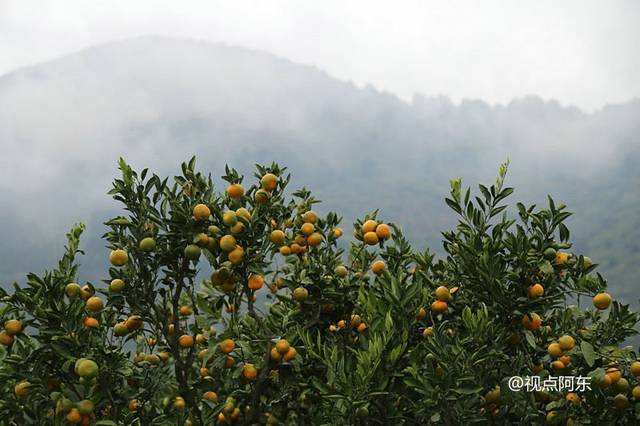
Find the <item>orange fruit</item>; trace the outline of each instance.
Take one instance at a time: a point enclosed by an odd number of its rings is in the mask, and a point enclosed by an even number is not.
[[[534,299],[538,298],[544,294],[544,289],[542,285],[538,283],[537,283],[528,287],[527,292],[529,298]]]
[[[232,211],[225,211],[223,214],[223,219],[222,217],[223,224],[229,227],[231,227],[237,224],[238,220],[236,212]]]
[[[86,307],[90,312],[94,312],[95,313],[100,312],[103,308],[104,307],[102,299],[96,296],[91,296],[86,302]]]
[[[637,377],[640,376],[640,361],[633,361],[630,366],[630,370],[633,375]]]
[[[369,327],[366,325],[367,324],[363,322],[359,324],[357,328],[357,332],[361,334],[365,332],[364,331]]]
[[[66,285],[65,290],[66,295],[71,299],[79,296],[81,292],[81,288],[79,284],[75,283],[70,283]]]
[[[604,310],[608,308],[612,301],[612,300],[611,296],[607,293],[603,292],[598,294],[593,297],[593,303],[596,308],[600,310]]]
[[[253,276],[252,274],[248,281],[248,287],[252,290],[258,290],[263,287],[264,282],[264,278],[260,275],[258,275],[254,274]]]
[[[87,379],[91,379],[97,376],[99,372],[99,368],[95,361],[88,359],[82,358],[76,361],[75,367],[75,371],[77,375],[83,378]]]
[[[310,211],[305,212],[302,216],[302,218],[303,222],[312,224],[316,223],[317,219],[317,214],[313,211],[310,210]]]
[[[356,327],[360,325],[362,321],[360,315],[354,314],[351,317],[350,321],[350,325],[354,327]]]
[[[640,399],[640,386],[635,386],[632,390],[632,394],[635,399]]]
[[[556,255],[555,259],[555,263],[558,265],[562,266],[566,264],[569,258],[569,253],[563,252],[558,252]]]
[[[229,356],[227,356],[225,360],[224,367],[225,368],[229,369],[233,367],[235,364],[235,360],[233,357]]]
[[[271,173],[268,173],[261,177],[261,185],[263,189],[267,191],[271,191],[275,190],[277,186],[278,180],[277,176]]]
[[[363,241],[368,245],[375,245],[379,243],[379,239],[376,233],[372,231],[364,234]]]
[[[126,251],[122,249],[114,249],[116,250],[112,250],[109,257],[109,261],[115,266],[120,267],[124,265],[128,262],[128,255]]]
[[[73,424],[77,424],[81,422],[82,420],[82,416],[77,408],[72,408],[69,412],[66,417],[68,422]]]
[[[288,246],[281,246],[279,249],[279,253],[283,256],[288,256],[292,253],[292,249]]]
[[[284,232],[281,230],[275,230],[271,232],[270,238],[271,242],[277,246],[281,246],[284,242],[286,237]]]
[[[255,200],[257,204],[266,204],[269,200],[271,195],[266,191],[262,189],[259,189],[255,194]]]
[[[620,410],[627,408],[628,404],[628,399],[625,395],[620,393],[615,396],[613,402],[615,407]]]
[[[566,395],[565,399],[570,402],[575,404],[579,403],[581,399],[580,398],[575,392],[570,392]]]
[[[135,400],[130,400],[128,404],[128,409],[130,412],[134,412],[137,411],[140,405],[140,403],[139,401],[134,399]]]
[[[420,307],[416,315],[416,319],[417,321],[421,321],[426,318],[427,314],[426,310],[422,307]]]
[[[196,237],[196,244],[201,247],[207,247],[209,244],[211,239],[207,234],[203,233],[199,233]]]
[[[449,289],[445,286],[440,286],[435,290],[434,294],[438,300],[448,302],[451,298],[451,297]]]
[[[370,232],[375,232],[378,225],[377,221],[371,220],[367,220],[362,224],[361,229],[363,235],[364,235]]]
[[[426,327],[423,332],[423,335],[426,339],[426,337],[430,337],[434,335],[433,328],[431,327]]]
[[[188,306],[184,305],[179,308],[179,314],[183,316],[188,316],[193,314],[193,312],[191,308]]]
[[[344,233],[342,229],[338,227],[337,227],[333,229],[333,234],[334,238],[340,238],[343,234]]]
[[[23,397],[27,395],[28,395],[29,391],[30,383],[26,381],[22,381],[22,382],[17,383],[14,388],[15,395],[18,397]]]
[[[345,321],[344,320],[340,320],[337,325],[339,329],[340,328],[344,328],[346,325]]]
[[[431,304],[431,308],[434,313],[441,313],[445,312],[448,308],[448,306],[447,302],[439,300],[436,300]]]
[[[296,349],[292,346],[291,346],[287,352],[283,355],[283,361],[288,362],[292,360],[296,357],[297,353]]]
[[[211,214],[209,207],[208,207],[204,204],[197,204],[193,209],[192,213],[194,218],[197,220],[203,220],[208,219]]]
[[[380,240],[386,240],[390,238],[391,236],[391,230],[389,226],[385,224],[379,224],[375,229],[376,234]]]
[[[307,223],[302,224],[300,228],[300,231],[306,236],[308,236],[312,234],[315,230],[315,226],[311,223],[305,222]]]
[[[280,362],[282,358],[282,355],[275,346],[271,348],[270,355],[271,360],[277,363],[278,362]]]
[[[228,254],[228,258],[235,266],[235,264],[239,264],[242,260],[244,256],[244,251],[238,244],[235,249],[231,252]]]
[[[307,289],[303,287],[297,287],[293,292],[293,299],[299,302],[303,302],[307,299],[309,294]]]
[[[553,357],[556,358],[562,356],[563,351],[561,347],[558,342],[554,342],[550,344],[549,343],[547,350],[548,354]]]
[[[611,384],[615,384],[622,378],[622,374],[619,368],[615,367],[611,367],[606,370],[606,374],[611,380]]]
[[[553,369],[557,371],[561,370],[565,368],[565,364],[559,360],[554,360],[551,365]]]
[[[242,375],[246,380],[255,380],[257,377],[258,372],[254,365],[249,363],[243,366]]]
[[[381,260],[377,260],[372,264],[371,269],[372,272],[377,275],[381,274],[384,270],[386,266],[385,262]]]
[[[179,345],[183,348],[188,348],[193,346],[194,342],[194,340],[192,336],[188,335],[183,335],[179,337],[178,341]]]
[[[564,355],[558,358],[558,360],[562,362],[565,366],[567,366],[571,364],[571,357],[567,355]]]
[[[542,320],[541,319],[539,315],[535,313],[530,313],[532,314],[525,314],[522,319],[522,325],[527,329],[533,331],[537,330],[541,325]]]
[[[114,279],[110,282],[109,286],[109,290],[113,292],[119,292],[123,290],[125,286],[125,282],[121,279]]]
[[[563,351],[567,351],[573,349],[575,346],[575,342],[574,338],[568,335],[562,335],[558,340],[558,342],[560,346]]]
[[[4,330],[0,331],[0,344],[4,345],[5,346],[11,346],[15,340],[13,336],[9,334]]]
[[[208,391],[203,394],[202,399],[206,401],[213,402],[217,402],[218,400],[218,396],[215,392],[211,391]]]
[[[283,355],[287,353],[290,349],[290,345],[288,341],[284,339],[280,339],[276,344],[275,346],[278,352]]]
[[[144,252],[151,252],[155,249],[156,245],[156,243],[154,239],[150,237],[146,237],[141,240],[139,244],[139,248]]]
[[[5,330],[8,334],[12,336],[16,335],[22,331],[22,322],[19,320],[15,319],[11,319],[11,320],[6,321],[4,325]]]
[[[94,328],[98,328],[99,326],[99,321],[92,317],[86,317],[83,321],[83,325],[86,327]]]
[[[221,342],[220,343],[220,348],[223,353],[228,354],[232,352],[235,348],[235,342],[231,339],[226,339]]]
[[[142,319],[140,316],[136,315],[132,315],[126,319],[124,323],[126,327],[130,332],[139,329],[142,325]]]
[[[307,238],[307,242],[310,247],[314,247],[319,246],[322,242],[322,236],[320,233],[314,232]]]
[[[173,404],[175,409],[179,410],[183,410],[185,408],[186,404],[184,398],[180,397],[182,396],[177,396],[175,399],[174,404]]]
[[[234,184],[229,185],[226,190],[230,198],[235,199],[241,198],[244,194],[244,189],[242,185],[238,183],[234,183]]]

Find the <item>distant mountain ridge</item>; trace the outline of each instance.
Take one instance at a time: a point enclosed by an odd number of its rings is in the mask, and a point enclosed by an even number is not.
[[[513,198],[543,204],[549,193],[578,214],[570,221],[579,250],[587,251],[602,267],[614,290],[632,302],[640,253],[640,177],[637,166],[640,155],[640,100],[609,106],[590,114],[533,96],[514,100],[506,105],[493,106],[473,99],[455,104],[445,97],[416,95],[410,104],[391,94],[334,79],[315,67],[300,65],[264,52],[207,42],[154,37],[147,37],[96,46],[40,65],[24,68],[0,77],[0,142],[4,151],[0,159],[0,197],[5,205],[0,214],[0,230],[6,243],[0,247],[0,283],[7,285],[29,271],[51,266],[59,253],[65,230],[76,220],[89,223],[85,279],[96,280],[103,275],[106,255],[98,236],[102,234],[101,221],[118,208],[105,194],[116,172],[116,159],[122,155],[139,168],[148,166],[161,173],[174,174],[182,160],[196,153],[201,168],[219,177],[226,162],[248,173],[254,164],[276,161],[291,168],[294,187],[306,185],[325,201],[323,210],[334,209],[345,216],[345,228],[354,219],[380,206],[382,218],[400,223],[414,242],[440,250],[440,231],[450,229],[455,219],[443,203],[449,179],[461,175],[467,185],[493,181],[500,161],[512,160],[508,183],[518,189]]]

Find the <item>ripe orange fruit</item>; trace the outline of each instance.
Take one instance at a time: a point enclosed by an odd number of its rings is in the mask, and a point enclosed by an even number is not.
[[[622,378],[622,374],[619,368],[615,367],[611,367],[606,370],[606,376],[608,376],[611,380],[611,384],[615,384]]]
[[[194,218],[197,220],[203,220],[208,219],[211,214],[209,207],[208,207],[204,204],[197,204],[193,209],[192,213]]]
[[[283,256],[288,256],[292,253],[292,249],[288,246],[281,246],[279,249],[279,253]]]
[[[379,224],[375,229],[376,234],[380,240],[386,240],[390,238],[391,236],[391,230],[389,226],[385,224]]]
[[[640,399],[640,386],[635,386],[632,390],[632,394],[635,399]]]
[[[250,221],[252,217],[251,213],[246,208],[242,207],[240,208],[239,208],[235,211],[236,215],[239,219],[241,218],[247,220],[245,221]]]
[[[99,321],[92,317],[86,317],[83,322],[84,327],[97,328],[99,327]]]
[[[557,371],[561,370],[565,368],[565,364],[563,363],[559,360],[554,360],[551,365],[553,369]]]
[[[275,190],[277,186],[278,180],[277,176],[271,173],[268,173],[261,177],[261,185],[263,189],[267,191],[271,191]]]
[[[553,357],[556,358],[562,356],[563,351],[561,347],[558,342],[554,342],[550,344],[549,343],[547,350],[548,354]]]
[[[128,409],[130,412],[134,412],[137,411],[140,405],[140,403],[139,401],[134,399],[135,400],[130,400],[128,404]]]
[[[194,340],[192,336],[188,335],[183,335],[179,337],[178,341],[179,345],[183,348],[188,348],[193,346],[194,342]]]
[[[82,420],[82,416],[77,408],[72,408],[69,412],[66,417],[68,422],[73,424],[77,424],[81,422]]]
[[[430,337],[434,335],[433,328],[431,327],[426,327],[423,332],[423,335],[426,339],[426,337]]]
[[[436,300],[431,304],[431,308],[433,312],[437,314],[445,312],[448,308],[448,306],[447,302],[439,300]]]
[[[343,328],[347,325],[346,324],[344,320],[340,320],[337,324],[338,328]]]
[[[289,362],[295,358],[297,354],[295,347],[291,346],[287,352],[283,355],[283,361],[288,362]]]
[[[115,324],[113,328],[114,334],[119,337],[125,336],[125,335],[129,333],[129,331],[127,327],[125,322],[120,322],[116,324]]]
[[[305,251],[305,247],[303,247],[300,245],[296,243],[292,243],[290,248],[290,252],[294,254],[300,254],[304,252]]]
[[[372,231],[364,234],[363,241],[368,245],[375,245],[379,243],[379,239],[376,233]]]
[[[207,234],[203,233],[199,233],[196,237],[196,244],[200,246],[201,247],[207,247],[209,244],[211,239]]]
[[[420,307],[416,315],[416,319],[417,321],[421,321],[425,319],[427,315],[427,314],[426,310],[422,307]]]
[[[224,367],[225,368],[229,369],[233,367],[235,364],[235,360],[233,357],[229,356],[227,356],[225,360]]]
[[[95,313],[100,312],[103,308],[104,307],[102,299],[96,296],[91,296],[86,302],[86,307],[90,312],[94,312]]]
[[[361,227],[362,234],[365,235],[366,233],[373,232],[375,233],[376,228],[379,224],[375,221],[370,219],[364,222]]]
[[[611,304],[612,300],[611,296],[607,293],[603,292],[598,294],[593,297],[593,303],[596,308],[600,310],[604,310],[608,308]]]
[[[302,216],[302,218],[303,222],[312,224],[316,223],[317,219],[317,214],[313,211],[312,210],[305,212]]]
[[[438,300],[448,302],[451,298],[451,297],[449,289],[445,286],[439,286],[435,291],[435,295]]]
[[[220,348],[223,353],[228,354],[232,352],[235,348],[235,342],[231,339],[226,339],[221,342],[220,343]]]
[[[575,404],[579,403],[581,399],[580,398],[575,392],[570,392],[565,396],[566,400],[574,404]]]
[[[340,238],[343,234],[344,233],[342,229],[338,227],[337,227],[333,229],[333,234],[334,238]]]
[[[533,331],[537,330],[541,325],[542,320],[541,319],[539,315],[535,313],[530,313],[532,314],[525,314],[522,319],[522,325],[527,329]]]
[[[350,324],[352,327],[356,327],[360,325],[362,321],[360,315],[354,314],[353,313],[350,320]]]
[[[235,183],[228,186],[226,191],[230,198],[235,199],[241,198],[244,194],[244,189],[242,185],[238,183]]]
[[[126,251],[122,249],[116,249],[111,251],[109,258],[110,262],[115,266],[120,267],[124,265],[128,262],[128,255]]]
[[[255,194],[255,200],[257,204],[266,204],[269,200],[271,195],[266,191],[262,189],[259,189]]]
[[[223,219],[222,217],[223,224],[229,227],[231,227],[237,224],[238,220],[236,212],[232,211],[225,211],[223,214]]]
[[[630,366],[630,370],[633,375],[637,377],[640,376],[640,361],[633,361]]]
[[[14,341],[14,337],[6,332],[7,331],[3,330],[1,331],[0,332],[0,344],[4,345],[5,346],[10,346],[12,345]]]
[[[6,321],[4,325],[5,330],[8,334],[13,336],[16,335],[22,331],[22,322],[19,320],[15,319],[11,319],[11,320]]]
[[[188,316],[193,314],[193,312],[191,308],[188,306],[184,305],[179,308],[179,314],[183,316]]]
[[[534,299],[538,298],[544,294],[544,289],[542,285],[538,283],[537,283],[528,287],[527,292],[529,298]]]
[[[180,397],[182,396],[177,396],[175,399],[174,404],[173,404],[175,409],[179,410],[183,410],[185,408],[186,404],[184,398]]]
[[[558,340],[558,342],[560,346],[563,351],[567,351],[573,349],[575,345],[575,341],[574,338],[568,335],[562,335]]]
[[[359,324],[357,328],[357,332],[361,334],[364,333],[364,332],[368,327],[366,323],[363,322]]]
[[[302,287],[297,287],[293,292],[293,299],[299,302],[301,302],[305,301],[308,297],[308,291],[306,288]]]
[[[270,238],[271,242],[277,246],[281,246],[284,242],[286,237],[284,232],[281,230],[275,230],[271,232]]]
[[[94,291],[92,287],[88,285],[86,285],[81,288],[80,295],[82,299],[82,300],[87,301],[94,293]]]
[[[372,264],[371,269],[372,272],[377,275],[381,274],[384,270],[386,266],[385,262],[381,260],[377,260]]]
[[[290,349],[290,345],[288,341],[284,339],[280,339],[276,344],[275,347],[279,353],[283,355],[287,353]]]
[[[126,327],[130,332],[139,329],[142,325],[142,319],[140,316],[136,315],[132,315],[125,320],[125,325]]]
[[[314,232],[307,238],[307,242],[310,247],[314,247],[319,246],[322,242],[322,236],[320,233]]]
[[[235,266],[235,264],[239,264],[242,260],[244,256],[244,250],[238,245],[236,245],[236,247],[233,251],[228,254],[228,258]]]
[[[566,264],[569,258],[570,254],[565,252],[558,252],[556,255],[555,259],[555,263],[558,265],[562,266]]]
[[[571,364],[571,357],[567,355],[564,355],[558,358],[558,360],[562,362],[565,366],[567,366]]]
[[[308,236],[312,234],[315,230],[315,226],[311,223],[305,222],[305,223],[301,225],[300,230],[305,236]]]
[[[28,395],[29,391],[30,383],[27,381],[23,381],[18,383],[17,383],[14,388],[15,394],[17,397],[23,397],[27,395]]]
[[[248,287],[252,290],[258,290],[263,287],[264,282],[264,278],[260,275],[258,275],[254,274],[253,276],[252,274],[248,281]]]
[[[282,355],[275,346],[271,348],[270,352],[270,356],[271,360],[277,363],[281,361],[282,357]]]
[[[257,377],[258,372],[254,365],[249,363],[243,366],[242,375],[246,380],[255,380]]]
[[[217,402],[218,400],[218,396],[215,392],[211,391],[208,391],[203,394],[202,399],[206,401],[213,402]]]
[[[236,247],[236,238],[231,235],[224,235],[220,240],[219,244],[221,249],[226,252],[229,252],[233,251]]]

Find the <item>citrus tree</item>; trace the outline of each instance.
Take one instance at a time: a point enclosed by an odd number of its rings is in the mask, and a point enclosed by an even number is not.
[[[460,219],[455,230],[443,233],[444,257],[413,249],[399,227],[371,213],[353,223],[353,240],[348,243],[336,212],[321,216],[314,210],[319,202],[308,190],[287,191],[290,177],[280,165],[257,166],[254,180],[226,167],[224,191],[215,191],[211,176],[196,172],[194,157],[172,181],[145,170],[136,173],[123,159],[119,164],[121,172],[109,194],[123,206],[123,214],[105,221],[110,267],[101,283],[82,283],[77,261],[82,224],[70,230],[65,251],[55,271],[27,275],[26,283],[0,292],[0,424],[169,425],[249,424],[278,425],[363,424],[636,424],[640,419],[640,363],[635,349],[621,346],[635,331],[638,315],[606,293],[606,282],[589,258],[571,251],[566,208],[550,199],[544,208],[505,203],[514,190],[504,186],[506,164],[492,186],[480,185],[476,196],[454,179],[446,203]],[[548,385],[527,389],[513,388],[514,376]],[[572,377],[590,385],[581,389],[558,385],[557,379]]]

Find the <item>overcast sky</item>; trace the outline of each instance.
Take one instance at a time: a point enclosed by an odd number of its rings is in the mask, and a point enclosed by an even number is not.
[[[409,100],[416,92],[428,95],[446,94],[457,101],[463,98],[480,98],[492,103],[505,103],[514,97],[535,94],[591,110],[640,96],[640,1],[537,0],[529,1],[424,1],[350,1],[340,0],[306,1],[122,0],[99,1],[79,0],[0,0],[0,75],[26,65],[48,60],[98,43],[150,34],[197,38],[262,49],[301,63],[315,65],[340,79],[353,81],[360,86],[369,83]]]

